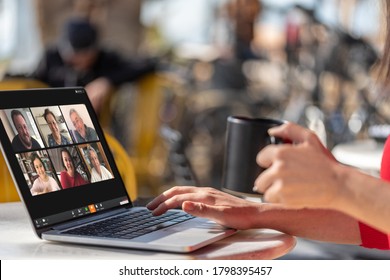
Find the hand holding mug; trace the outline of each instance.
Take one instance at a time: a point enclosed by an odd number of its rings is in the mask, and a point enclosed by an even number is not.
[[[310,130],[291,123],[287,123],[279,127],[270,129],[270,134],[273,136],[291,140],[294,144],[290,145],[267,146],[257,155],[257,163],[267,169],[259,175],[255,182],[254,190],[264,194],[264,199],[268,202],[281,203],[287,206],[296,208],[309,207],[316,208],[320,207],[333,208],[337,209],[339,203],[340,192],[342,188],[343,171],[345,167],[338,163],[329,150],[326,149],[316,135]]]

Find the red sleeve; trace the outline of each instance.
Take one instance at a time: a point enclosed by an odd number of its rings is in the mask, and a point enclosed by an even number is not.
[[[361,246],[369,248],[386,249],[390,249],[390,235],[379,231],[369,226],[359,222],[359,227],[361,235],[362,242]],[[383,180],[390,181],[390,137],[387,138],[384,148],[381,165],[380,175]]]
[[[390,135],[387,139],[385,144],[384,147],[382,159],[381,166],[380,174],[381,178],[387,181],[390,181]]]

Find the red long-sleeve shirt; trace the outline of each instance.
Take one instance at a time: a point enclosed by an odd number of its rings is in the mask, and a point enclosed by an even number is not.
[[[362,242],[361,246],[369,248],[374,248],[386,250],[390,250],[390,234],[386,234],[371,227],[363,223],[359,222],[359,226],[361,235]],[[380,175],[383,180],[390,181],[390,137],[387,138],[384,148],[381,165]]]

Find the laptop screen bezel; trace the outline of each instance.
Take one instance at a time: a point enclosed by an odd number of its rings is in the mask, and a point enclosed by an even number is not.
[[[102,147],[112,170],[114,178],[112,179],[90,184],[86,188],[82,187],[72,188],[67,195],[68,200],[71,195],[82,195],[95,184],[99,189],[106,188],[108,198],[121,194],[127,197],[128,203],[104,210],[98,213],[104,213],[110,210],[123,207],[127,208],[132,206],[131,200],[115,163],[114,157],[105,139],[104,132],[99,123],[98,118],[91,104],[84,88],[80,87],[73,87],[71,88],[54,88],[34,89],[14,90],[0,91],[0,110],[19,108],[27,108],[51,106],[71,105],[81,104],[85,105],[90,116]],[[17,152],[14,151],[3,124],[0,119],[0,142],[1,150],[7,163],[9,169],[20,197],[27,210],[33,227],[37,235],[40,237],[42,233],[50,229],[54,226],[79,219],[85,218],[85,216],[70,219],[38,228],[34,224],[34,219],[39,218],[37,212],[42,213],[46,210],[35,211],[37,204],[33,203],[34,199],[45,201],[46,194],[36,197],[32,197],[29,190],[22,171],[16,157]],[[61,192],[69,190],[62,190],[49,195],[56,199],[63,195]],[[79,207],[74,207],[78,203],[72,201],[66,211]],[[54,213],[47,211],[46,216]],[[90,203],[98,202],[91,199]],[[110,190],[115,193],[110,196]],[[103,194],[98,195],[103,197]]]

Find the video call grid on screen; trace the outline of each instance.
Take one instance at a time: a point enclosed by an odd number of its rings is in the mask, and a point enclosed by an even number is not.
[[[70,188],[77,187],[113,178],[113,173],[100,142],[92,121],[84,104],[50,106],[6,109],[0,110],[0,116],[16,157],[32,196],[45,194],[56,191],[60,191]],[[67,174],[67,169],[71,164],[75,170],[73,178]],[[56,130],[61,135],[58,143],[53,136]],[[96,171],[97,165],[100,165],[101,176]]]

